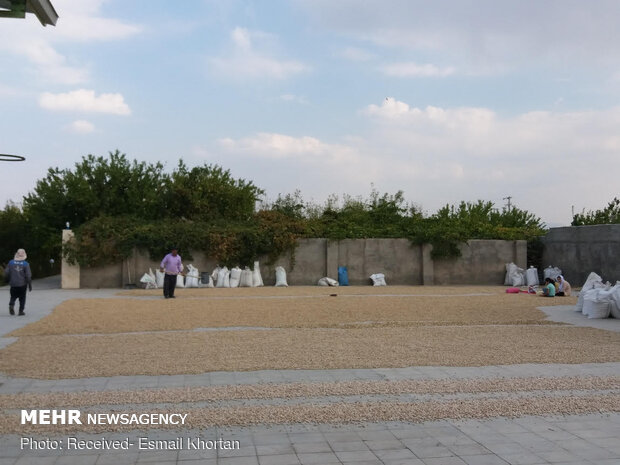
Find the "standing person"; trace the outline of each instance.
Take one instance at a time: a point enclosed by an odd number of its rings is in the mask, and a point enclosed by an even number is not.
[[[173,247],[170,253],[164,257],[160,265],[160,271],[165,273],[163,291],[165,298],[175,298],[174,293],[177,279],[177,275],[182,273],[183,267],[181,258],[176,247]]]
[[[26,260],[27,257],[25,249],[18,249],[13,260],[10,260],[5,270],[5,279],[9,282],[10,288],[10,292],[9,311],[10,315],[15,315],[14,308],[16,300],[19,299],[19,316],[25,315],[26,292],[27,288],[32,292],[32,285],[31,281],[32,277],[29,264]]]

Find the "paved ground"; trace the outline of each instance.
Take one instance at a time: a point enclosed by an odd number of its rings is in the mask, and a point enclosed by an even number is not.
[[[559,416],[533,416],[510,418],[447,420],[419,423],[388,422],[339,425],[318,424],[262,425],[250,427],[136,431],[90,435],[82,433],[74,435],[79,439],[127,440],[130,449],[121,451],[68,450],[70,436],[36,436],[35,440],[56,439],[63,450],[34,450],[27,443],[23,449],[20,444],[28,435],[5,434],[0,437],[0,465],[49,464],[132,464],[136,463],[167,464],[202,463],[210,465],[279,464],[410,464],[414,465],[557,464],[620,464],[620,414],[595,414]],[[593,376],[606,377],[620,376],[620,362],[614,363],[571,365],[517,365],[478,367],[414,367],[395,369],[342,370],[267,370],[251,372],[218,372],[195,375],[161,376],[135,376],[62,380],[40,380],[0,377],[0,396],[13,394],[167,388],[274,383],[316,383],[350,381],[380,381],[500,378]],[[57,290],[57,281],[53,279],[35,283],[35,290],[28,295],[27,316],[14,318],[0,311],[0,348],[11,343],[13,339],[2,336],[48,314],[58,303],[71,298],[113,297],[117,290]],[[620,320],[590,320],[564,307],[542,308],[555,321],[616,331],[620,331]],[[339,402],[393,401],[395,396],[361,396],[319,397],[303,401],[320,404]],[[140,451],[139,437],[163,441],[181,438],[182,450]],[[227,441],[239,441],[237,450],[213,449],[218,438]],[[407,402],[417,402],[434,396],[407,395]],[[271,399],[269,406],[296,402],[290,399]],[[560,396],[566,393],[547,391],[533,394],[547,397]],[[191,445],[198,445],[196,438],[204,439],[205,450],[194,450]],[[0,288],[0,301],[8,299],[7,288]],[[471,393],[454,394],[453,399],[468,399]],[[223,401],[219,405],[225,407],[235,402]]]

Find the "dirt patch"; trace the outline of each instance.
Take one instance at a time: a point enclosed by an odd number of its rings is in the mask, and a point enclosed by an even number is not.
[[[519,326],[438,326],[394,328],[312,329],[276,329],[268,331],[188,332],[83,336],[49,336],[23,337],[1,351],[0,370],[12,376],[54,379],[126,375],[193,374],[214,371],[242,371],[268,369],[320,369],[425,366],[476,366],[533,363],[578,363],[618,361],[620,334],[589,328],[558,326],[523,325]]]
[[[10,336],[112,333],[182,330],[230,327],[307,328],[378,326],[535,324],[551,324],[536,306],[555,304],[569,304],[577,302],[574,298],[544,300],[527,294],[513,295],[497,293],[489,295],[466,295],[372,296],[340,295],[336,298],[321,294],[286,298],[265,295],[260,298],[229,297],[224,299],[206,295],[198,298],[158,299],[75,299],[64,302],[45,318],[12,332]],[[202,294],[213,290],[197,289]],[[264,288],[246,290],[262,292]]]

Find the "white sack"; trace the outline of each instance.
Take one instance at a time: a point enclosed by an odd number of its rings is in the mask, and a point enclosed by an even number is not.
[[[318,280],[317,285],[322,286],[330,286],[334,287],[339,285],[338,281],[328,277],[323,277]]]
[[[236,267],[230,270],[230,287],[233,288],[239,287],[241,276],[242,270],[238,267]]]
[[[180,288],[184,288],[185,287],[183,275],[179,274],[178,273],[177,278],[176,287]]]
[[[264,286],[264,285],[260,270],[259,261],[255,261],[254,264],[252,284],[253,287],[260,287]]]
[[[286,272],[284,268],[280,266],[279,266],[275,268],[276,277],[276,281],[275,286],[278,287],[288,287],[287,281],[286,278]]]
[[[516,266],[513,270],[511,277],[511,284],[513,287],[517,287],[524,286],[526,282],[525,275],[525,270],[521,268],[517,267]]]
[[[555,281],[557,277],[557,276],[562,275],[562,271],[560,268],[556,267],[549,266],[543,270],[543,279],[550,278],[554,280]]]
[[[156,284],[158,288],[163,288],[164,284],[164,281],[165,273],[158,270],[156,270]]]
[[[587,315],[589,319],[597,319],[608,318],[610,313],[610,292],[602,289],[594,289],[587,292],[584,297],[584,305],[583,312]]]
[[[221,268],[218,264],[214,269],[211,274],[211,279],[212,277],[213,282],[216,287],[219,274]]]
[[[385,275],[382,273],[371,274],[370,278],[373,282],[373,286],[386,286]]]
[[[588,276],[579,293],[578,297],[578,301],[576,305],[575,311],[580,312],[584,314],[583,310],[585,293],[595,287],[595,283],[602,283],[602,279],[597,273],[591,272]]]
[[[620,281],[618,281],[614,287],[610,291],[610,316],[614,318],[620,319]]]
[[[225,266],[220,269],[218,273],[218,277],[216,283],[216,287],[219,288],[229,288],[230,286],[230,273],[227,267]]]
[[[538,272],[537,268],[536,268],[532,266],[526,271],[526,284],[529,286],[537,286],[539,285]]]
[[[185,282],[185,288],[196,288],[200,287],[199,278],[200,274],[198,269],[191,264],[188,264]]]
[[[246,267],[242,270],[240,279],[239,283],[239,287],[252,287],[253,279],[252,275],[252,271],[247,267]]]
[[[511,285],[512,281],[512,276],[513,272],[517,269],[517,266],[513,263],[511,262],[506,264],[506,273],[504,285],[509,286]]]
[[[210,275],[209,277],[207,285],[203,284],[203,287],[209,288],[213,288],[215,287],[213,279]]]
[[[156,285],[155,279],[152,274],[146,273],[145,273],[139,281],[146,284],[145,288],[148,289],[156,289],[157,287],[157,283]]]

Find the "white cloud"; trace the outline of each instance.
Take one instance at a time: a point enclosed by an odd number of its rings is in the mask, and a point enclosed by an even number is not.
[[[14,45],[13,51],[21,54],[27,57],[31,63],[35,65],[37,72],[45,77],[48,82],[73,85],[85,82],[89,79],[89,73],[85,68],[72,66],[68,65],[66,57],[57,52],[51,45],[43,40],[33,38],[25,40]]]
[[[105,0],[54,0],[54,6],[60,17],[56,26],[43,28],[33,15],[27,15],[26,21],[9,20],[2,22],[2,38],[0,42],[0,51],[5,51],[19,57],[24,57],[30,65],[30,69],[41,81],[69,85],[81,84],[90,80],[88,67],[67,56],[60,51],[66,42],[73,46],[77,43],[98,40],[102,41],[126,39],[142,31],[141,26],[101,16],[100,9]]]
[[[356,150],[346,145],[325,143],[316,138],[308,136],[296,137],[275,133],[259,133],[255,136],[236,140],[229,138],[220,139],[219,144],[221,148],[229,152],[236,152],[262,158],[275,159],[287,159],[313,163],[344,163],[357,161],[359,155]]]
[[[111,18],[101,16],[100,12],[101,6],[107,1],[103,0],[55,0],[54,5],[60,17],[53,34],[60,39],[69,39],[73,41],[88,41],[99,40],[103,41],[125,39],[142,32],[142,26]]]
[[[450,67],[440,68],[432,64],[425,64],[421,65],[413,62],[403,62],[401,63],[394,63],[382,66],[380,69],[385,75],[396,77],[445,77],[454,74],[456,68]]]
[[[268,53],[255,50],[253,40],[267,37],[267,34],[257,31],[250,32],[246,29],[238,27],[231,32],[232,50],[226,57],[216,57],[209,60],[210,68],[218,74],[238,79],[251,78],[264,78],[285,79],[308,70],[308,66],[299,61],[278,59],[273,57]]]
[[[95,126],[91,122],[84,120],[76,120],[69,125],[67,129],[71,132],[79,134],[88,134],[94,132]]]
[[[92,113],[103,113],[119,115],[129,115],[131,111],[128,105],[125,103],[122,95],[118,93],[112,94],[100,94],[98,97],[93,90],[80,89],[66,93],[54,94],[47,92],[41,95],[39,101],[39,105],[43,108],[55,111],[68,111]]]
[[[509,117],[502,117],[490,109],[473,107],[445,108],[430,106],[419,108],[388,97],[381,105],[369,105],[361,113],[369,118],[371,126],[362,145],[365,155],[376,154],[381,157],[383,169],[377,172],[377,181],[403,188],[410,195],[419,193],[425,198],[438,198],[437,203],[422,201],[427,208],[436,209],[443,203],[464,200],[488,199],[501,203],[501,197],[513,194],[519,207],[533,211],[552,222],[569,222],[569,205],[594,206],[602,204],[617,195],[617,173],[620,168],[620,138],[616,135],[620,123],[620,107],[597,111],[566,112],[554,111],[531,111]],[[557,197],[566,205],[565,211],[558,211]]]

